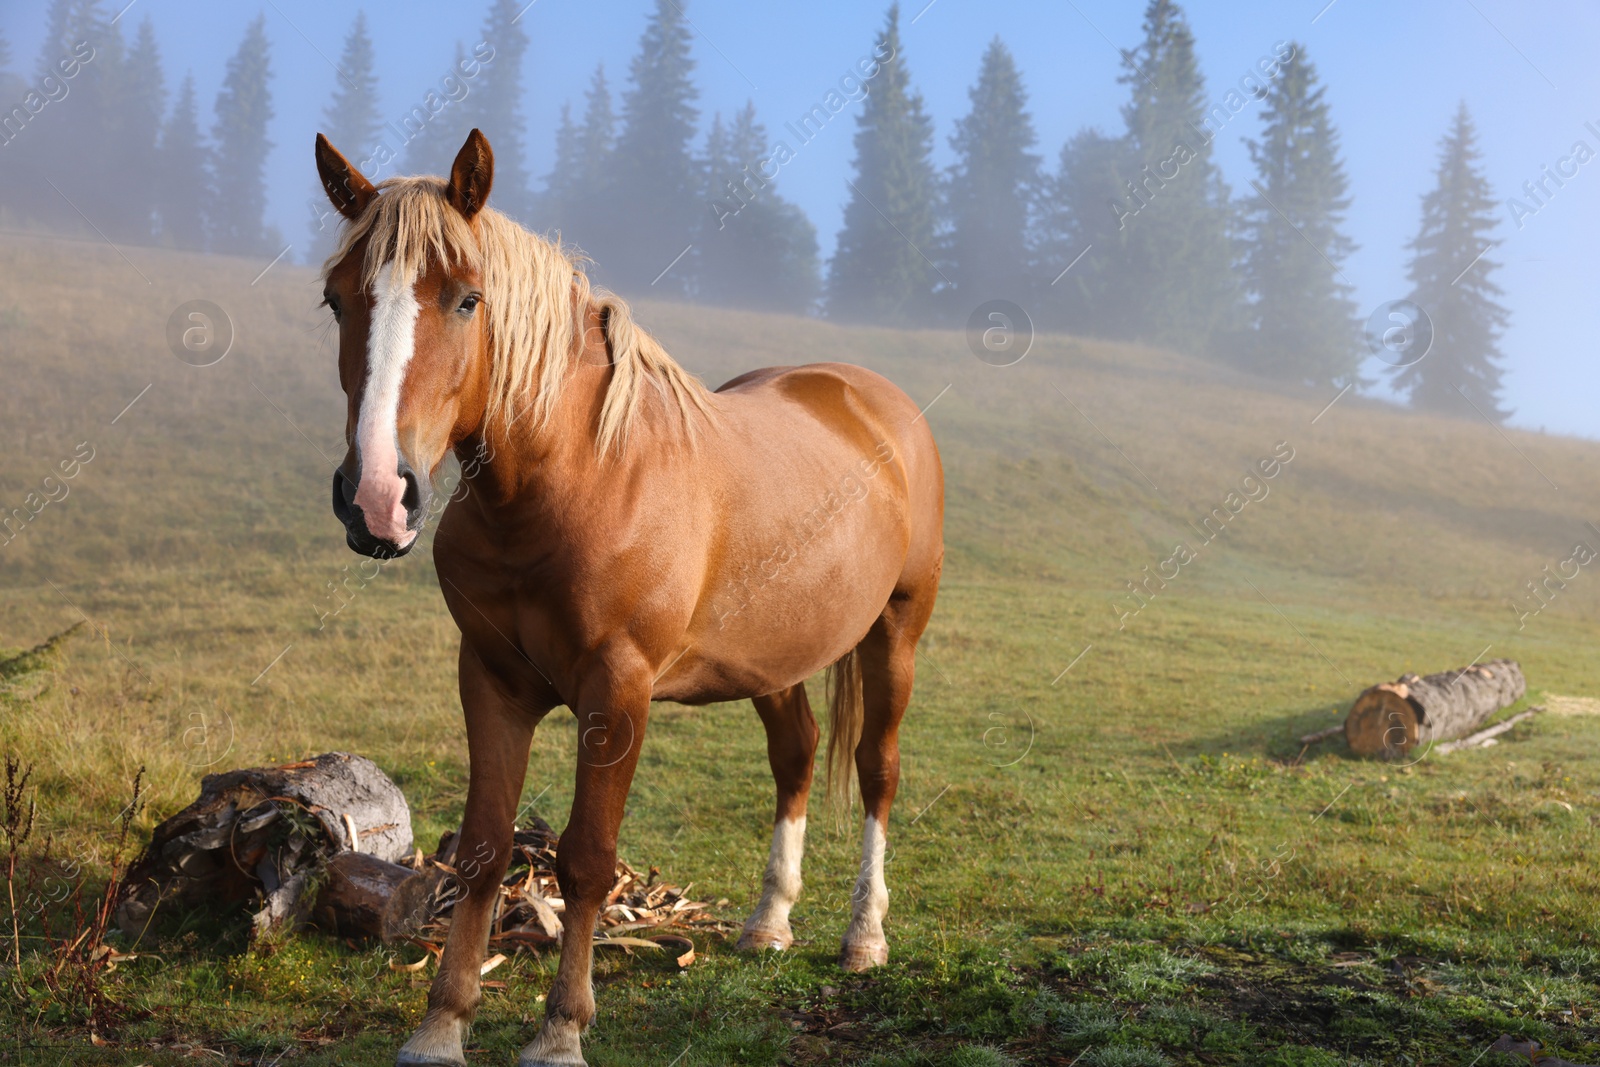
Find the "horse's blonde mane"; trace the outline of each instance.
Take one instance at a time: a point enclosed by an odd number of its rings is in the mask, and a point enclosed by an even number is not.
[[[480,272],[490,341],[491,372],[485,430],[507,431],[531,409],[534,430],[549,423],[569,370],[585,345],[581,329],[591,306],[600,312],[610,346],[613,374],[602,405],[595,446],[601,455],[624,448],[647,384],[655,388],[693,442],[699,419],[711,417],[706,386],[671,358],[652,336],[636,324],[625,301],[604,289],[593,287],[578,262],[559,246],[529,231],[490,207],[480,211],[470,225],[446,198],[446,181],[433,177],[397,177],[383,181],[364,214],[344,227],[336,248],[323,266],[324,277],[363,237],[370,237],[363,263],[362,286],[371,286],[387,263],[400,284],[410,285],[422,274],[431,258],[442,264],[459,263]]]

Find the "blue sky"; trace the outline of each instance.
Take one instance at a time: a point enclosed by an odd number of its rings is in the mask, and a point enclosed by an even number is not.
[[[1416,231],[1420,197],[1431,184],[1437,143],[1458,101],[1465,99],[1478,122],[1490,182],[1504,201],[1583,141],[1600,153],[1600,122],[1599,7],[1573,2],[1520,4],[1512,0],[1424,0],[1403,5],[1362,0],[1195,2],[1186,4],[1210,95],[1217,99],[1281,39],[1300,41],[1322,78],[1339,128],[1354,201],[1346,230],[1360,247],[1345,266],[1363,313],[1405,294],[1405,244]],[[1064,140],[1084,125],[1121,131],[1118,48],[1137,42],[1143,2],[912,0],[902,8],[904,55],[936,125],[936,159],[950,162],[949,138],[986,43],[998,34],[1015,53],[1028,90],[1041,153],[1052,166]],[[1506,398],[1515,426],[1600,437],[1596,243],[1600,230],[1600,158],[1585,165],[1519,226],[1506,205],[1494,257],[1513,317],[1506,339]],[[185,0],[135,0],[121,23],[130,34],[142,17],[153,19],[173,83],[192,69],[204,105],[214,99],[225,65],[250,18],[265,12],[275,71],[269,213],[290,241],[303,242],[314,174],[310,146],[336,77],[332,66],[359,4],[342,0],[269,0],[265,4]],[[872,46],[885,6],[837,0],[751,4],[724,0],[679,0],[697,31],[694,47],[704,120],[752,101],[771,132],[805,112]],[[594,66],[603,62],[617,89],[644,24],[651,0],[534,0],[522,18],[532,40],[524,72],[530,172],[546,173],[560,104],[579,100]],[[443,4],[395,0],[366,6],[378,55],[385,112],[398,118],[446,73],[457,39],[470,46],[480,39],[484,3]],[[831,251],[843,211],[856,104],[783,168],[778,187],[816,222],[825,254]],[[16,66],[31,72],[44,28],[41,0],[0,0]],[[1216,142],[1217,158],[1237,194],[1252,173],[1241,139],[1259,132],[1254,104],[1231,121]]]

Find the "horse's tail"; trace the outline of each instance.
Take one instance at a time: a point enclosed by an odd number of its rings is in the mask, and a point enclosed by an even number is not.
[[[854,647],[828,669],[827,684],[829,707],[829,734],[826,758],[826,790],[829,806],[841,824],[853,803],[852,785],[854,757],[862,734],[864,711],[861,670],[858,651]]]

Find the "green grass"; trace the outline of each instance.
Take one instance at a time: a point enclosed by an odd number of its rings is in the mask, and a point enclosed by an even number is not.
[[[1502,1032],[1533,1038],[1575,1061],[1600,1059],[1594,834],[1600,814],[1600,717],[1540,715],[1491,747],[1400,767],[1353,760],[1337,741],[1303,752],[1295,737],[1333,723],[1365,684],[1504,654],[1522,661],[1537,704],[1553,694],[1600,695],[1600,580],[1585,572],[1521,630],[1507,601],[1600,521],[1600,445],[1515,432],[1516,451],[1483,424],[1420,417],[1349,397],[1312,423],[1331,396],[1260,384],[1168,353],[1045,336],[1014,369],[980,364],[958,334],[875,331],[665,305],[640,310],[682,361],[714,382],[761,364],[850,358],[893,376],[929,410],[949,475],[948,565],[903,734],[903,785],[890,829],[891,965],[862,977],[835,968],[859,843],[814,810],[794,951],[753,959],[711,942],[686,972],[657,957],[601,955],[598,1022],[585,1047],[592,1064],[961,1064],[1469,1064]],[[41,825],[98,880],[135,770],[148,768],[141,832],[193,799],[202,773],[338,749],[371,755],[403,787],[425,848],[460,818],[466,749],[455,696],[454,635],[425,552],[388,566],[319,629],[318,608],[353,560],[325,503],[344,410],[309,274],[279,266],[252,287],[261,264],[129,250],[150,286],[107,248],[11,238],[0,246],[0,510],[9,512],[85,439],[96,456],[0,555],[0,645],[25,650],[87,616],[91,623],[53,649],[16,660],[0,649],[0,747],[35,764]],[[72,998],[42,996],[35,953],[0,1002],[0,1063],[176,1064],[215,1049],[232,1063],[385,1064],[424,1010],[426,976],[389,968],[421,953],[303,936],[269,952],[250,948],[238,914],[201,914],[159,925],[107,981],[115,1016],[96,1047]],[[742,916],[758,896],[773,794],[760,726],[748,705],[656,708],[623,828],[622,853]],[[1282,440],[1296,457],[1165,590],[1120,629],[1113,604]],[[537,1023],[555,958],[528,954],[494,971],[468,1062],[510,1063]],[[234,352],[210,369],[182,365],[164,347],[166,315],[194,297],[218,301],[239,326]],[[524,799],[559,828],[571,799],[573,722],[558,713],[538,731]]]

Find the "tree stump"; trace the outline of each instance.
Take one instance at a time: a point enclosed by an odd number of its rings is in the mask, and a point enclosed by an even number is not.
[[[1345,736],[1352,751],[1360,755],[1397,760],[1418,747],[1468,735],[1499,710],[1511,706],[1525,694],[1526,682],[1516,661],[1501,659],[1423,677],[1407,674],[1393,682],[1376,685],[1365,690],[1355,701],[1345,723]]]
[[[155,828],[150,844],[130,868],[116,920],[123,930],[136,933],[145,925],[158,903],[182,907],[265,899],[255,921],[258,935],[299,924],[310,901],[301,899],[314,871],[330,856],[348,851],[390,862],[410,857],[413,847],[409,809],[399,788],[368,758],[341,753],[327,753],[308,760],[271,767],[241,769],[204,777],[197,800]]]

